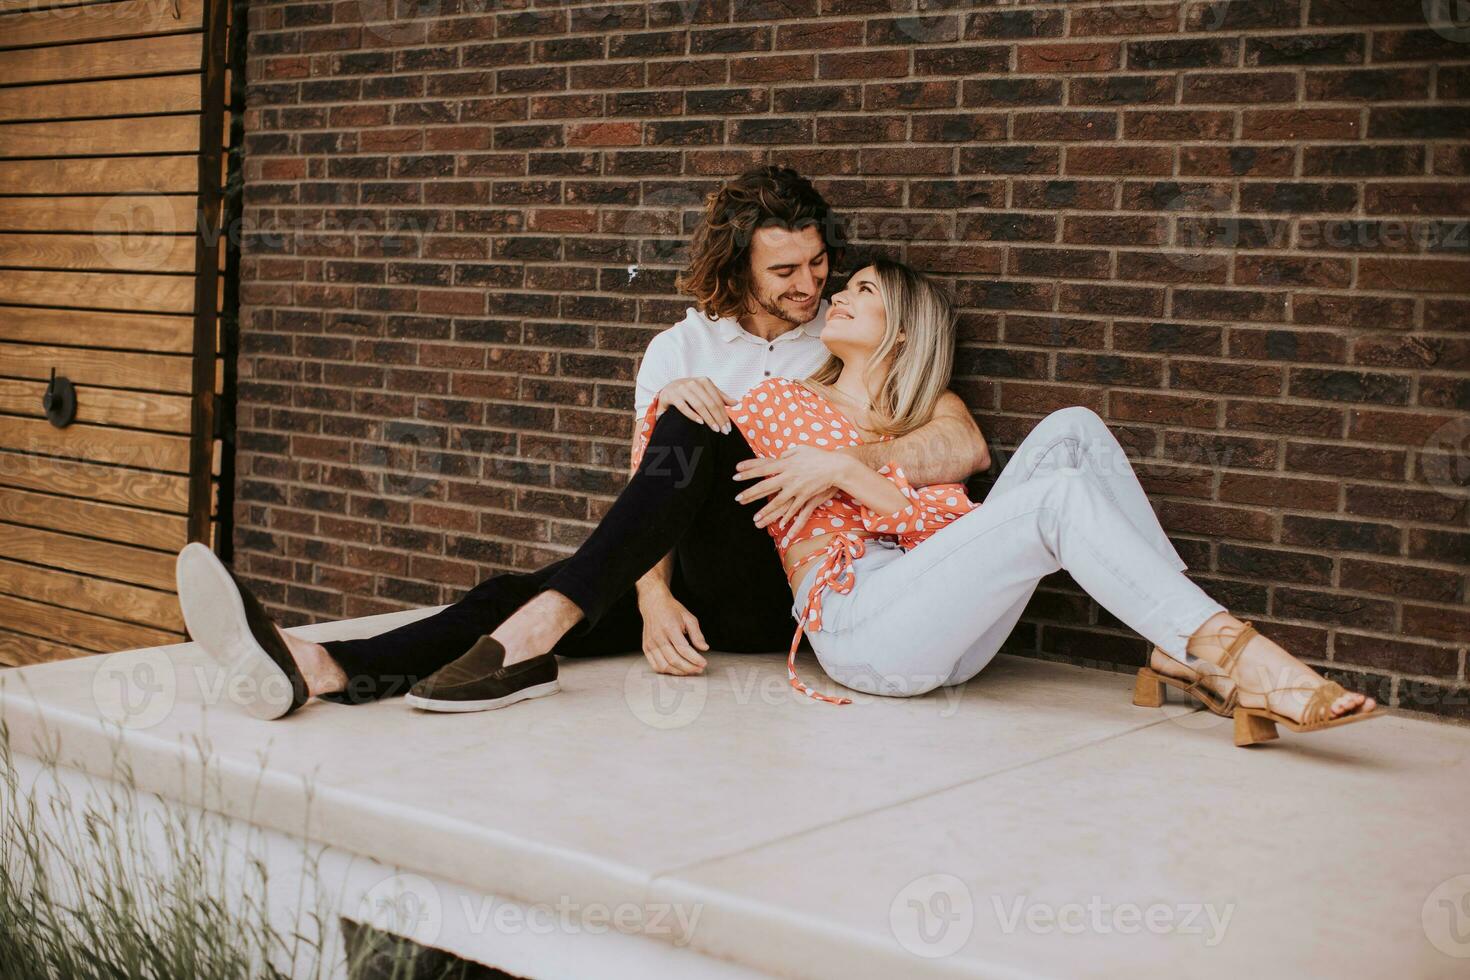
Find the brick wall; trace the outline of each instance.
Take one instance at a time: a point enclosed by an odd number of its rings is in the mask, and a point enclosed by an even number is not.
[[[1470,27],[1427,23],[1421,0],[1314,0],[1123,4],[973,3],[956,0],[689,0],[649,3],[422,2],[391,19],[386,0],[251,5],[235,560],[287,623],[445,602],[496,569],[536,567],[573,549],[625,480],[636,359],[653,334],[678,319],[687,304],[672,288],[695,207],[723,177],[767,161],[798,167],[849,217],[856,238],[952,280],[965,311],[957,381],[1001,462],[1042,415],[1066,405],[1089,405],[1114,427],[1196,580],[1221,602],[1348,684],[1405,707],[1468,718],[1466,681],[1470,344]],[[1147,647],[1060,574],[1046,581],[1009,643],[1013,651],[1116,667],[1139,663]]]

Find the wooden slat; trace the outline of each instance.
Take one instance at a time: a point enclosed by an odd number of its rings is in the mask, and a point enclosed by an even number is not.
[[[6,14],[0,22],[0,48],[17,48],[108,39],[133,38],[201,29],[203,0],[178,0],[179,16],[174,16],[174,3],[157,0],[121,0],[116,3],[79,8],[61,13],[46,11]]]
[[[184,235],[164,236],[67,235],[41,234],[20,235],[0,233],[0,266],[24,268],[114,271],[142,271],[164,273],[189,273],[193,271],[196,244],[193,237]]]
[[[55,10],[59,8],[76,7],[106,3],[116,2],[116,0],[0,0],[0,13],[23,13],[44,10]],[[74,11],[60,11],[61,16],[71,15]]]
[[[190,393],[190,363],[187,357],[71,348],[0,343],[0,373],[7,377],[49,380],[52,368],[79,384],[177,393]]]
[[[193,195],[144,194],[135,196],[31,198],[23,197],[0,197],[0,231],[53,232],[78,232],[109,235],[191,233],[196,230],[196,204]]]
[[[24,49],[0,53],[0,84],[33,84],[199,71],[202,59],[202,37],[197,33],[54,47]]]
[[[98,652],[109,652],[164,645],[181,642],[178,635],[151,627],[125,623],[78,611],[44,604],[12,596],[0,595],[0,621],[20,631],[58,639],[68,644]]]
[[[56,345],[130,349],[160,353],[188,353],[192,347],[192,319],[181,316],[126,314],[91,311],[52,310],[33,308],[0,306],[0,341],[15,341]]]
[[[65,606],[106,617],[182,633],[185,627],[176,597],[172,594],[0,559],[0,592],[51,604]]]
[[[191,425],[190,399],[186,397],[79,386],[78,390],[76,423],[187,433]],[[42,398],[47,387],[47,382],[0,378],[0,413],[38,417],[44,417]]]
[[[0,187],[11,193],[62,195],[91,194],[178,193],[193,194],[198,184],[198,166],[196,157],[182,155],[155,157],[0,161]]]
[[[42,10],[53,10],[59,8],[68,8],[98,4],[115,2],[115,0],[0,0],[0,12],[30,12]],[[66,15],[70,15],[73,11],[66,11]]]
[[[181,514],[188,512],[188,485],[186,477],[41,456],[29,456],[0,451],[0,485],[67,495],[105,502],[126,504]]]
[[[133,152],[153,154],[185,153],[197,150],[199,135],[198,115],[191,114],[175,116],[139,116],[126,118],[52,122],[12,123],[0,125],[0,158],[112,155]]]
[[[187,543],[187,522],[183,517],[81,500],[0,487],[0,521],[168,551],[176,552]]]
[[[31,528],[0,524],[0,557],[69,570],[85,575],[106,578],[166,590],[175,589],[174,567],[176,555],[118,544],[93,540]]]
[[[135,273],[111,274],[16,270],[0,270],[0,303],[28,304],[52,307],[62,305],[122,311],[148,311],[172,313],[187,313],[193,310],[194,284],[192,277]]]
[[[56,120],[198,112],[200,107],[200,81],[197,72],[183,75],[135,79],[97,81],[14,88],[0,88],[0,123],[34,120]]]
[[[188,471],[188,439],[183,437],[77,424],[59,430],[43,420],[0,415],[0,449],[40,455],[48,455],[94,463],[108,463],[137,469],[156,470],[168,473],[184,473]]]
[[[13,666],[23,666],[28,664],[70,659],[81,656],[93,655],[95,651],[89,651],[19,634],[0,628],[0,665]]]

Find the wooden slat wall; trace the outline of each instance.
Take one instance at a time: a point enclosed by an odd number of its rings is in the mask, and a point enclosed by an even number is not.
[[[179,641],[185,637],[173,587],[173,555],[190,539],[213,535],[221,447],[210,439],[220,374],[216,356],[220,248],[201,246],[197,220],[218,221],[218,187],[224,177],[220,148],[229,129],[223,101],[224,45],[228,4],[217,0],[56,0],[0,0],[0,666]],[[78,385],[78,415],[72,426],[58,430],[45,420],[41,399],[53,367]]]

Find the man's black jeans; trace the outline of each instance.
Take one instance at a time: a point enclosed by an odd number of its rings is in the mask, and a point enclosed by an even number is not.
[[[741,505],[733,497],[750,483],[734,481],[735,464],[754,455],[738,429],[720,434],[672,409],[660,416],[638,468],[607,514],[575,554],[535,572],[499,574],[479,584],[456,603],[427,618],[367,639],[328,642],[323,645],[349,676],[346,692],[326,696],[333,701],[358,703],[406,693],[413,684],[458,657],[538,593],[550,589],[562,593],[581,609],[585,617],[554,647],[555,654],[571,657],[641,653],[642,625],[634,584],[671,550],[676,554],[671,590],[698,619],[710,649],[728,652],[777,652],[787,649],[795,624],[791,615],[792,595],[771,535],[752,521],[766,499]]]

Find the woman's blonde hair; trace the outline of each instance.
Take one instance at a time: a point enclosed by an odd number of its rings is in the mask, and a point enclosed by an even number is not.
[[[886,314],[886,331],[868,364],[868,372],[879,370],[890,353],[894,357],[876,398],[869,408],[869,429],[880,435],[901,436],[928,423],[942,394],[948,389],[953,367],[957,315],[950,295],[931,277],[894,260],[879,258],[863,268],[873,268]],[[834,354],[806,380],[808,387],[833,385],[841,374],[844,362]]]

